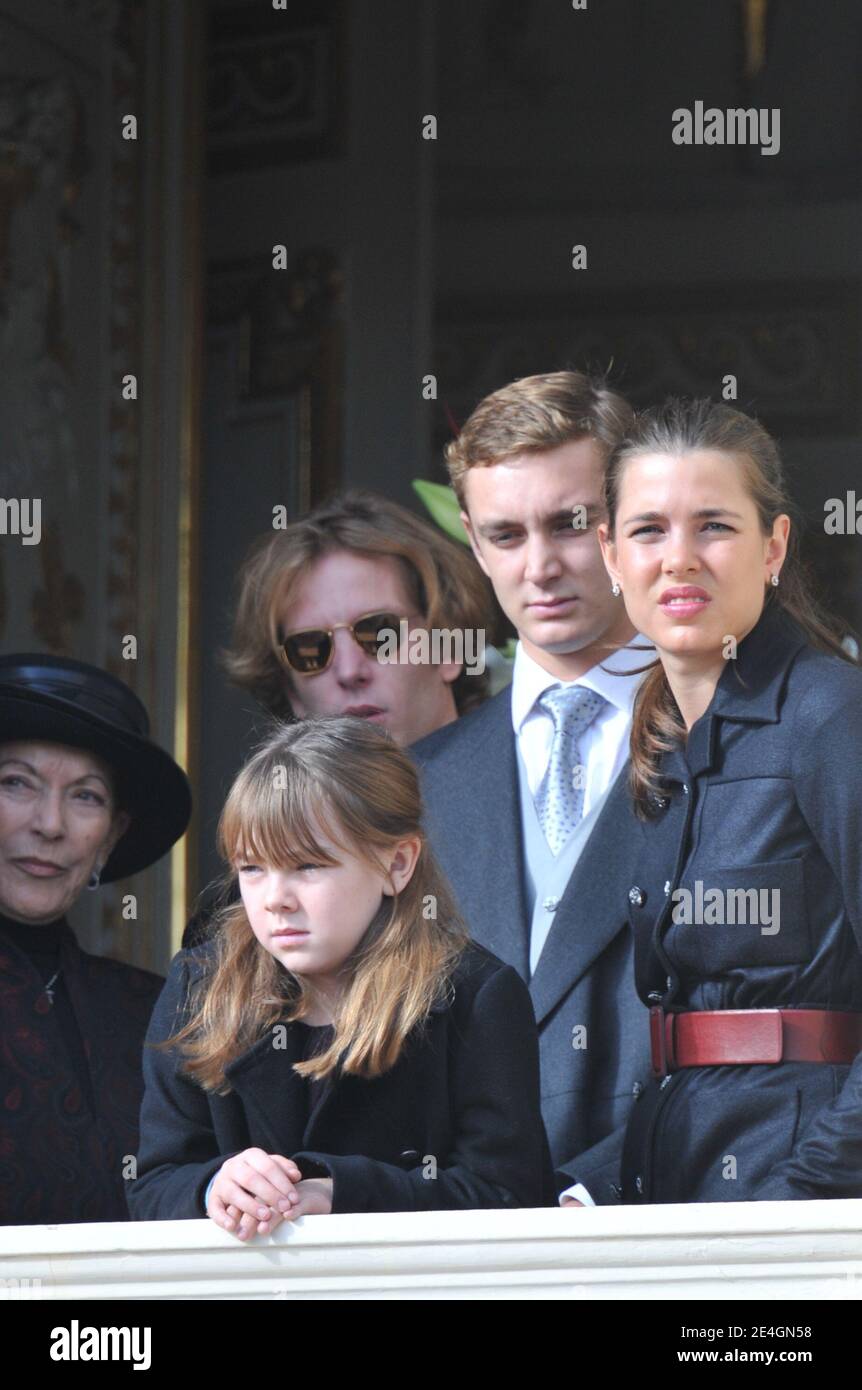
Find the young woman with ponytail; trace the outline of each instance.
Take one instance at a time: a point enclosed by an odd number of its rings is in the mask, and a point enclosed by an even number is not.
[[[836,621],[818,608],[804,575],[776,443],[754,419],[709,400],[675,400],[640,415],[610,459],[606,477],[607,523],[598,529],[606,567],[635,627],[655,644],[659,660],[641,683],[631,736],[631,791],[644,836],[644,854],[629,892],[638,992],[648,1007],[654,1077],[631,1111],[623,1161],[623,1200],[635,1203],[862,1197],[862,672]]]

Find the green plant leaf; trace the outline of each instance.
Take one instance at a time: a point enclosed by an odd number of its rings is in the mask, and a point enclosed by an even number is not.
[[[449,486],[435,483],[425,480],[413,480],[412,486],[435,522],[446,534],[465,545],[469,545],[469,539],[460,518],[460,507],[453,489]]]

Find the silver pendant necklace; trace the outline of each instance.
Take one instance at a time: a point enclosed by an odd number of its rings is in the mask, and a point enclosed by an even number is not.
[[[58,968],[54,975],[51,978],[43,987],[43,992],[47,995],[50,1005],[53,1005],[54,999],[54,991],[53,987],[61,972],[61,968]]]

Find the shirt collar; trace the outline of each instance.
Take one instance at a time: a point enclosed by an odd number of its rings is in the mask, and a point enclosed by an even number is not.
[[[613,651],[575,681],[563,681],[547,672],[525,651],[521,642],[517,642],[512,680],[512,720],[515,733],[519,734],[522,726],[542,694],[553,686],[582,686],[598,693],[611,705],[631,716],[633,703],[644,673],[638,669],[651,663],[655,658],[654,649],[645,637],[636,634],[627,648]]]

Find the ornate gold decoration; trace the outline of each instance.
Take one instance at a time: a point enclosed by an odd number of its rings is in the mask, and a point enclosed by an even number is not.
[[[0,314],[4,309],[4,298],[10,271],[9,263],[11,222],[17,204],[27,198],[35,187],[35,172],[33,168],[19,166],[17,145],[3,141],[0,145]]]
[[[766,31],[768,0],[741,0],[742,5],[743,33],[745,52],[745,78],[751,80],[759,75],[766,61]]]
[[[35,633],[55,653],[70,654],[67,630],[68,626],[81,620],[85,605],[85,591],[78,577],[64,569],[60,528],[58,522],[48,522],[43,528],[41,542],[38,548],[45,588],[34,590],[32,597],[32,622]]]

